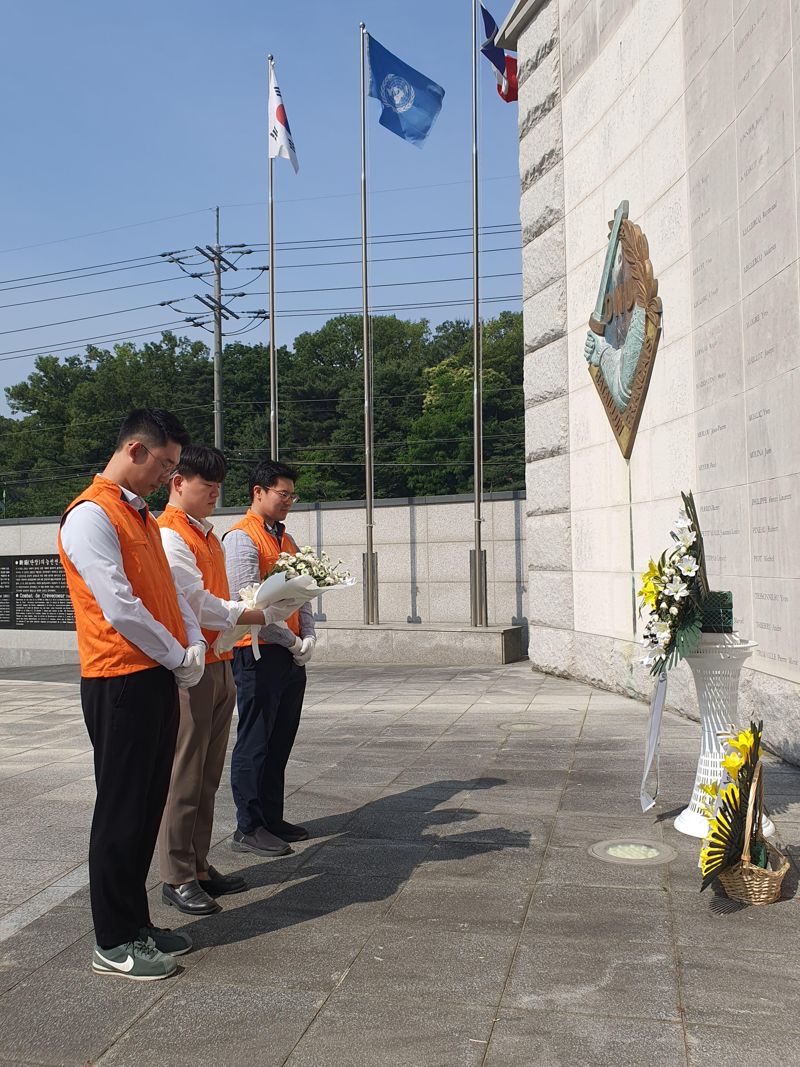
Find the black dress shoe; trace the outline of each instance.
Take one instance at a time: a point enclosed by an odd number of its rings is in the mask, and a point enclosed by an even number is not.
[[[212,866],[208,867],[208,879],[198,879],[201,888],[212,897],[242,892],[248,888],[244,878],[238,875],[223,875]]]
[[[238,828],[234,833],[231,845],[233,851],[242,852],[250,852],[266,856],[273,857],[285,855],[291,852],[289,845],[283,840],[262,827],[258,827],[252,834],[243,834]]]
[[[268,827],[270,832],[286,842],[298,842],[309,838],[309,832],[305,827],[284,821]]]
[[[197,879],[174,887],[164,882],[162,888],[162,899],[165,904],[175,907],[180,911],[192,915],[208,915],[213,914],[221,910],[221,906],[202,888]]]

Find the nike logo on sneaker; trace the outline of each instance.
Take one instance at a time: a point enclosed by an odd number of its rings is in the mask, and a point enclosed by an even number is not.
[[[129,954],[124,962],[117,962],[110,960],[97,951],[96,954],[103,963],[116,970],[127,973],[131,971],[135,964],[134,958]]]

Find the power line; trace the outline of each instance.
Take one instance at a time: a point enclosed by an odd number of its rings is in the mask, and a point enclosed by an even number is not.
[[[93,344],[98,341],[113,344],[122,343],[131,339],[147,336],[163,332],[173,326],[184,326],[185,322],[182,318],[168,322],[148,327],[137,328],[120,336],[114,336],[117,331],[111,333],[56,343],[43,349],[41,346],[37,346],[0,353],[0,362],[24,358],[34,358],[38,356],[61,355],[85,344]]]
[[[21,332],[27,332],[66,324],[70,324],[92,320],[103,317],[109,317],[120,314],[124,314],[157,307],[164,305],[157,303],[153,303],[146,305],[139,306],[132,308],[122,309],[109,312],[83,316],[70,319],[7,330],[0,331],[0,336]]]
[[[78,280],[64,277],[71,274],[83,274],[83,272],[112,273],[104,268],[133,269],[143,266],[154,265],[168,256],[192,252],[194,250],[186,248],[166,253],[158,253],[48,272],[12,278],[0,279],[0,287],[5,286],[19,287],[14,283],[23,282],[35,282],[40,279],[61,280]],[[275,246],[283,250],[304,250],[317,247],[324,248],[329,246],[333,249],[341,242],[360,243],[357,237],[340,237],[338,238],[317,238],[279,242]],[[436,239],[436,235],[452,235],[456,237],[468,237],[472,231],[461,226],[428,231],[409,231],[392,234],[375,234],[373,240],[379,240],[400,237],[415,237],[421,235],[430,235],[427,239]],[[491,237],[496,230],[500,236],[504,232],[519,232],[520,224],[514,222],[495,224],[481,228],[480,232]],[[251,248],[266,249],[266,242],[249,244]]]

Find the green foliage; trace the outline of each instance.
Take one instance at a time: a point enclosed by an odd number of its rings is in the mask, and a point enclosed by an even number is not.
[[[113,449],[120,419],[136,406],[165,407],[179,416],[195,441],[213,442],[213,367],[206,345],[165,332],[159,340],[140,346],[125,342],[110,350],[88,347],[84,355],[39,357],[28,379],[5,390],[14,418],[0,418],[0,490],[6,489],[6,516],[56,515],[104,464]],[[472,487],[472,331],[469,323],[454,320],[432,329],[426,321],[410,322],[389,315],[372,319],[376,497],[469,492]],[[318,330],[298,335],[292,348],[281,347],[278,354],[280,456],[299,469],[298,491],[304,500],[361,499],[364,495],[364,457],[362,327],[360,316],[341,315],[329,320]],[[521,315],[507,311],[483,325],[484,489],[515,489],[524,486],[523,344]],[[226,504],[246,504],[248,471],[257,460],[269,454],[269,361],[266,346],[235,343],[226,345],[223,360],[224,445],[230,468],[226,489]]]

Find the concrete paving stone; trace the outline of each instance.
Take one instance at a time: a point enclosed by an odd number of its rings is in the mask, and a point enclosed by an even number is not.
[[[75,1066],[96,1060],[131,1024],[147,1007],[165,993],[163,982],[146,983],[125,981],[112,976],[92,975],[87,956],[83,968],[71,970],[43,968],[24,979],[2,996],[3,1029],[2,1054],[14,1061],[16,1056],[47,1064]]]
[[[592,943],[588,946],[579,935],[569,941],[524,940],[520,943],[500,1006],[579,1014],[638,1017],[667,1020],[679,1019],[679,999],[675,959],[669,941],[653,944],[644,951],[636,942]]]
[[[567,783],[560,806],[563,812],[587,813],[591,814],[602,811],[615,816],[632,817],[642,812],[639,797],[639,782],[636,782],[635,792],[630,782],[619,790],[611,789],[586,788],[577,783]]]
[[[778,1061],[788,1067],[794,1067],[800,1060],[797,1054],[797,1031],[776,1030],[770,1025],[767,1038],[757,1029],[726,1026],[707,1026],[687,1025],[686,1030],[686,1040],[689,1067],[715,1067],[724,1061],[734,1063],[739,1067],[764,1067],[774,1053]]]
[[[383,922],[374,932],[340,987],[351,995],[364,995],[380,987],[388,1000],[407,997],[418,997],[445,1002],[478,1005],[497,1005],[518,938],[517,932],[446,930],[414,927]]]
[[[680,958],[682,1001],[687,1024],[719,1025],[721,1011],[728,1025],[751,1027],[757,1032],[767,1024],[800,1033],[800,954],[778,953],[767,951],[755,953],[745,948],[740,949],[734,937],[729,937],[719,944],[718,952],[709,951],[708,944],[679,945],[677,949]],[[795,948],[797,940],[793,939],[787,947]]]
[[[432,848],[432,844],[424,838],[416,842],[387,840],[353,836],[346,834],[330,841],[316,851],[303,866],[303,873],[307,873],[308,869],[345,872],[353,871],[384,877],[395,877],[400,881],[410,877]]]
[[[393,1067],[481,1067],[486,1049],[493,1017],[493,1009],[476,1005],[472,1008],[431,999],[386,999],[377,995],[350,996],[343,988],[329,1000],[286,1062],[287,1067]]]
[[[51,960],[67,947],[80,939],[86,932],[91,920],[74,909],[57,906],[9,937],[0,942],[0,972],[7,969],[34,970]]]
[[[5,993],[31,974],[32,972],[28,969],[15,966],[7,966],[0,964],[0,996]],[[2,1046],[0,1046],[0,1057],[2,1056]],[[5,1062],[0,1058],[0,1063]]]
[[[484,1067],[610,1067],[654,1067],[687,1067],[682,1026],[678,1023],[640,1019],[630,1022],[617,1018],[536,1011],[524,1011],[503,1008],[494,1025]]]
[[[673,919],[676,944],[690,946],[698,944],[729,943],[735,946],[737,952],[753,951],[782,954],[795,943],[796,933],[800,924],[800,899],[779,900],[768,907],[747,906],[731,900],[712,885],[702,893],[684,894],[673,904]]]
[[[563,769],[540,766],[531,777],[535,785],[520,785],[508,782],[498,783],[490,788],[469,790],[464,802],[465,806],[475,810],[488,813],[510,811],[520,812],[540,810],[541,807],[548,808],[555,799],[556,807],[568,775]]]
[[[574,940],[576,930],[581,929],[581,938],[586,942],[614,943],[635,942],[663,947],[671,937],[671,917],[667,893],[661,888],[639,888],[597,887],[538,884],[534,890],[522,939],[527,944],[545,943],[551,947]]]
[[[364,916],[356,917],[342,911],[319,916],[293,912],[263,909],[250,923],[208,923],[201,919],[191,921],[182,928],[192,939],[196,949],[205,953],[203,966],[196,969],[192,980],[234,984],[266,983],[287,988],[330,990],[337,985],[380,920],[366,921]],[[187,959],[196,955],[196,950]]]
[[[553,846],[566,847],[586,847],[604,840],[633,837],[635,839],[661,841],[663,836],[663,827],[648,813],[630,818],[603,814],[571,813],[559,813],[555,819],[549,843]]]
[[[363,917],[368,920],[384,915],[404,884],[395,876],[370,875],[360,871],[346,872],[336,869],[307,869],[303,867],[263,903],[256,901],[252,908],[268,913],[272,911],[320,915],[347,909],[348,914]]]
[[[102,1067],[153,1066],[168,1064],[172,1067],[212,1067],[227,1063],[258,1063],[260,1067],[280,1067],[325,1001],[325,993],[231,984],[226,986],[171,980],[172,988],[139,1019],[129,1029],[99,1061]]]
[[[472,840],[467,833],[458,838],[443,839],[433,843],[430,851],[414,873],[414,880],[424,879],[437,880],[459,877],[497,882],[514,881],[527,886],[533,884],[538,874],[544,853],[544,844],[536,844],[529,835],[518,835],[507,832],[505,838],[494,843]]]
[[[396,925],[408,925],[432,929],[497,930],[511,932],[520,930],[526,914],[530,893],[527,887],[498,881],[486,882],[478,878],[461,877],[430,879],[412,878],[392,904],[387,920]]]
[[[616,886],[621,888],[646,887],[666,888],[665,866],[643,866],[608,863],[591,856],[585,847],[562,847],[550,845],[546,851],[539,882],[570,885],[604,887]]]

